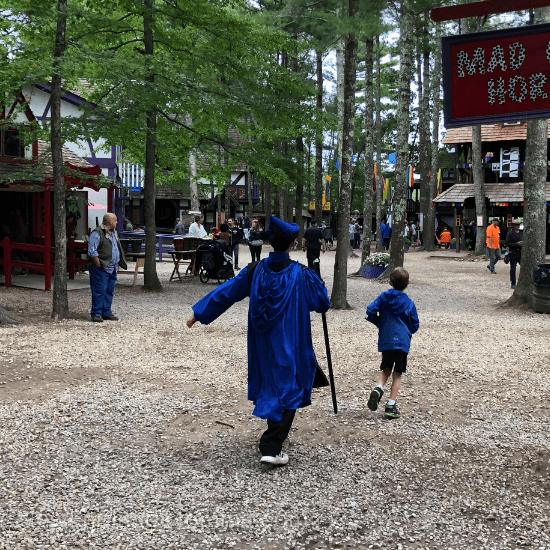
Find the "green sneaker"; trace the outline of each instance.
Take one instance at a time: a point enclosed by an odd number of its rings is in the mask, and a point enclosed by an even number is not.
[[[369,409],[372,411],[376,411],[378,407],[381,398],[384,392],[378,388],[375,388],[371,393],[367,404]]]
[[[396,405],[397,404],[389,405],[386,404],[385,409],[385,418],[392,419],[398,418],[400,417],[400,413],[397,408]]]

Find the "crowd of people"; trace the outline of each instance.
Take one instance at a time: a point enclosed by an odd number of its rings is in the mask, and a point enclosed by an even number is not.
[[[267,421],[267,429],[260,438],[259,445],[262,463],[280,466],[287,464],[289,458],[282,448],[291,428],[297,410],[311,404],[311,391],[319,379],[327,380],[319,369],[312,346],[310,312],[325,313],[331,305],[318,268],[319,256],[326,249],[325,230],[313,219],[302,237],[302,249],[306,254],[308,267],[291,260],[289,254],[294,248],[300,227],[271,216],[268,230],[263,232],[258,219],[253,219],[247,233],[252,261],[237,274],[199,300],[192,308],[193,313],[186,323],[190,329],[195,323],[210,324],[235,303],[249,296],[248,357],[248,397],[255,405],[253,414]],[[378,350],[381,354],[380,374],[376,385],[370,394],[367,405],[370,410],[377,411],[385,386],[391,376],[390,396],[385,405],[384,415],[388,420],[401,417],[396,402],[403,375],[407,369],[407,360],[412,336],[420,327],[414,302],[404,293],[409,283],[409,273],[402,266],[392,270],[389,277],[390,289],[384,292],[366,308],[367,320],[378,328]],[[117,216],[109,212],[103,219],[103,223],[91,233],[88,244],[89,269],[92,298],[91,321],[98,322],[119,320],[111,310],[118,266],[126,267],[125,257],[116,230]],[[521,261],[522,240],[519,219],[512,219],[505,240],[512,289],[516,284],[516,267]],[[230,219],[214,230],[214,236],[231,254],[238,270],[239,245],[245,237],[243,229]],[[498,218],[493,218],[486,232],[488,268],[492,274],[500,258],[501,236]],[[188,232],[197,235],[206,235],[201,216],[197,215]],[[262,261],[261,252],[264,239],[268,240],[273,251]],[[450,231],[445,226],[437,239],[444,244],[450,243]],[[405,230],[409,235],[419,227],[413,223],[414,229],[405,221]],[[387,228],[384,223],[382,236]]]

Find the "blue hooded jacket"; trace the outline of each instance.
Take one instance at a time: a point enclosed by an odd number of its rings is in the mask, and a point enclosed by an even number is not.
[[[379,327],[378,351],[399,350],[409,353],[411,337],[419,329],[419,321],[415,306],[411,299],[403,292],[392,288],[382,294],[367,307],[367,320]]]

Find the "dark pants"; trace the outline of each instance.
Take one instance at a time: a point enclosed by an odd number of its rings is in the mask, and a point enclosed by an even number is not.
[[[117,278],[116,269],[113,273],[109,273],[100,267],[90,266],[89,271],[92,300],[91,317],[102,317],[112,315],[111,307],[113,299],[115,285]]]
[[[251,254],[252,260],[251,258],[251,262],[260,261],[261,252],[262,248],[261,246],[249,246],[249,247]]]
[[[294,410],[284,410],[282,421],[278,422],[269,420],[267,422],[268,428],[262,435],[260,439],[259,448],[262,456],[276,456],[281,452],[283,443],[285,441],[289,434],[296,411]]]
[[[318,249],[310,248],[306,248],[306,255],[309,269],[315,269],[314,262],[315,259],[320,257],[320,250]]]
[[[383,245],[385,249],[385,250],[389,250],[390,242],[390,237],[383,237]]]
[[[235,245],[230,245],[228,246],[228,250],[229,254],[233,257],[234,255],[234,266],[236,267],[238,266],[239,246],[238,244],[233,244]]]
[[[354,249],[359,249],[360,247],[361,240],[360,235],[359,233],[355,233],[354,236],[354,240],[353,245]]]
[[[494,249],[490,248],[489,251],[489,266],[488,266],[491,272],[493,272],[496,264],[501,258],[500,248]]]
[[[516,285],[516,269],[518,262],[519,264],[521,260],[520,258],[514,259],[515,258],[510,258],[510,281],[512,285]]]

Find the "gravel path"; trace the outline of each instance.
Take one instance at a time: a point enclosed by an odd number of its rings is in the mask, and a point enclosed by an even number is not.
[[[16,288],[0,289],[0,300],[19,305],[28,320],[24,325],[0,328],[3,351],[0,363],[0,550],[8,549],[303,549],[509,549],[521,546],[550,550],[549,336],[550,316],[498,307],[511,294],[506,265],[491,277],[483,262],[430,259],[428,253],[412,252],[405,256],[412,282],[407,291],[419,310],[420,330],[413,338],[408,368],[398,400],[402,419],[388,422],[365,405],[376,378],[379,359],[376,329],[364,320],[366,306],[388,285],[358,278],[347,279],[351,310],[327,312],[340,413],[334,417],[329,390],[316,390],[311,408],[300,411],[285,449],[291,457],[287,468],[260,465],[257,442],[266,422],[250,416],[251,404],[246,401],[246,299],[209,326],[184,327],[191,305],[214,285],[200,283],[198,279],[168,284],[172,264],[158,264],[165,291],[156,295],[131,286],[132,277],[119,278],[113,307],[121,322],[93,324],[88,321],[89,291],[70,291],[71,319],[53,324],[49,318],[51,294]],[[320,365],[326,365],[321,319],[313,316],[313,337]],[[335,252],[322,256],[322,271],[330,291]],[[359,269],[359,259],[349,259],[349,272]],[[243,246],[241,263],[250,257]],[[291,257],[305,262],[301,251]]]

